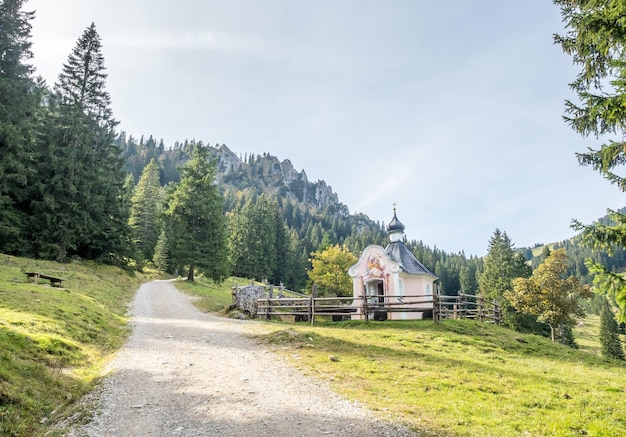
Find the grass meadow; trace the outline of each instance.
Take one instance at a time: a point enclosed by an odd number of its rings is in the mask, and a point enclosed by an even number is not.
[[[525,335],[494,325],[468,320],[448,320],[438,324],[428,321],[409,321],[317,323],[313,326],[289,321],[262,322],[266,333],[258,336],[259,341],[269,345],[306,374],[319,378],[349,399],[363,403],[382,418],[402,421],[422,436],[626,436],[626,363],[599,357],[599,317],[591,316],[575,331],[581,349],[572,349],[536,335]],[[217,309],[226,307],[230,300],[230,285],[221,290],[198,283],[187,289],[203,297],[202,307]]]
[[[317,323],[313,326],[286,321],[259,322],[256,338],[290,361],[304,373],[318,378],[349,399],[362,403],[382,418],[401,421],[424,436],[626,436],[626,363],[600,358],[597,338],[598,318],[589,317],[575,332],[581,348],[577,350],[555,344],[542,337],[521,334],[499,327],[472,321],[451,320],[438,324],[427,321],[410,321]],[[63,431],[59,425],[67,415],[86,418],[90,415],[77,401],[93,387],[109,360],[128,336],[127,308],[139,284],[153,278],[147,273],[130,273],[113,267],[78,261],[68,264],[23,259],[0,255],[0,436],[60,436]],[[201,278],[195,283],[176,282],[180,290],[201,297],[195,301],[200,309],[224,314],[232,301],[231,286],[247,282],[233,278],[218,286]],[[41,279],[38,285],[26,280],[27,271],[35,271],[64,279],[63,287],[52,287]]]
[[[126,311],[136,289],[148,276],[94,263],[74,262],[68,264],[26,259],[0,255],[0,436],[30,436],[42,434],[50,424],[71,413],[75,402],[92,388],[109,356],[121,346],[128,333]],[[64,279],[62,287],[51,287],[47,281],[40,279],[38,284],[28,281],[24,272],[37,272]]]

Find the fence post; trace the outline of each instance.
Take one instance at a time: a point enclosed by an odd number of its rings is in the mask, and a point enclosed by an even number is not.
[[[494,321],[496,325],[500,325],[501,321],[501,313],[500,306],[497,300],[495,298],[493,302],[494,304]]]
[[[239,290],[239,288],[233,281],[233,286],[231,290],[232,300],[232,304],[235,304],[237,299],[237,294]]]
[[[314,321],[315,313],[314,311],[315,299],[317,292],[317,285],[314,283],[312,287],[312,292],[309,301],[309,306],[308,310],[309,316],[310,325],[313,325]]]
[[[460,304],[461,310],[461,317],[463,318],[467,318],[468,316],[468,296],[465,294],[460,294],[459,296],[461,299],[461,306]]]
[[[269,297],[267,300],[266,309],[266,313],[265,315],[267,320],[270,320],[271,318],[271,300],[273,297],[273,285],[270,285],[269,292]]]
[[[368,314],[368,306],[367,297],[365,294],[363,297],[363,311],[365,318],[365,323],[368,323],[369,319]]]
[[[433,312],[432,310],[433,318],[433,322],[435,323],[439,323],[440,319],[439,318],[439,295],[434,293],[433,298]]]

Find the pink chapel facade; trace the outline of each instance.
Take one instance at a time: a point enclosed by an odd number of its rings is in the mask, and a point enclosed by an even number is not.
[[[370,245],[364,249],[357,263],[348,269],[348,274],[353,280],[353,296],[358,299],[367,296],[368,305],[373,307],[381,303],[394,303],[395,312],[379,311],[369,315],[370,318],[399,320],[420,319],[424,317],[425,312],[403,312],[402,308],[417,308],[432,309],[432,303],[414,303],[418,299],[426,300],[438,292],[436,282],[438,278],[423,265],[405,245],[403,239],[405,227],[397,218],[394,207],[394,217],[387,227],[390,242],[386,248],[376,245]],[[362,319],[364,315],[360,306],[352,316],[353,319]]]

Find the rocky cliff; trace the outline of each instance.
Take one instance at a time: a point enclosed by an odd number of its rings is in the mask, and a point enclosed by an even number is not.
[[[290,198],[320,211],[331,206],[338,213],[345,216],[350,215],[347,207],[339,201],[337,194],[333,192],[332,188],[323,181],[310,182],[304,170],[298,172],[288,159],[281,161],[276,157],[268,154],[247,156],[243,159],[224,145],[209,148],[217,162],[217,177],[220,184],[240,190],[253,187],[269,192]]]

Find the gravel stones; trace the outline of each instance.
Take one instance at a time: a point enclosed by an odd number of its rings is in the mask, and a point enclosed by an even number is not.
[[[282,359],[247,336],[257,326],[257,322],[222,318],[202,312],[193,306],[190,297],[180,292],[168,281],[156,281],[141,285],[131,307],[133,334],[111,364],[111,373],[91,396],[96,406],[96,414],[90,423],[73,429],[67,435],[72,437],[163,436],[252,436],[378,436],[415,436],[409,429],[377,420],[368,410],[331,392],[325,383],[301,374]]]

